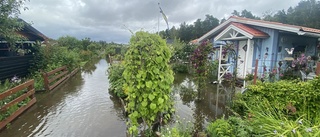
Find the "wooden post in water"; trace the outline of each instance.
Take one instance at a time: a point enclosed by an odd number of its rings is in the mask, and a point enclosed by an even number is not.
[[[316,73],[317,77],[318,76],[320,75],[320,62],[317,62]]]
[[[256,59],[255,64],[254,78],[253,84],[256,85],[257,74],[258,68],[258,59]]]
[[[42,74],[44,81],[44,86],[46,91],[50,91],[49,85],[50,86],[49,84],[48,75],[46,72],[44,72],[42,73]]]

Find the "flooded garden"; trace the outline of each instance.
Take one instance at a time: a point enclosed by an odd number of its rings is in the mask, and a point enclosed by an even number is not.
[[[211,60],[208,56],[213,49],[211,44],[205,42],[199,46],[179,46],[179,43],[173,46],[175,52],[170,51],[163,39],[156,35],[144,32],[140,32],[132,38],[132,44],[128,47],[122,47],[126,52],[119,52],[111,56],[89,60],[85,65],[81,67],[81,71],[77,73],[64,83],[54,90],[46,92],[39,90],[35,95],[37,102],[0,132],[0,136],[110,136],[114,137],[133,136],[159,136],[172,137],[181,136],[185,137],[198,136],[202,137],[215,136],[237,136],[241,137],[252,136],[318,136],[320,132],[319,106],[318,102],[320,95],[319,88],[320,78],[316,76],[314,80],[302,81],[298,79],[273,82],[257,80],[256,84],[252,84],[252,80],[247,79],[248,83],[243,94],[234,91],[235,82],[226,78],[224,84],[219,84],[213,81],[216,75],[210,75],[216,72],[217,62]],[[160,45],[155,46],[149,43],[155,43]],[[6,105],[4,101],[0,103]],[[61,66],[61,64],[52,67]]]
[[[101,59],[93,62],[84,67],[80,73],[78,73],[65,84],[52,92],[48,93],[42,93],[36,94],[38,101],[35,105],[13,122],[4,130],[0,134],[0,136],[107,136],[126,136],[126,118],[123,114],[123,108],[118,98],[109,94],[108,90],[109,86],[107,72],[109,65],[105,59]],[[227,112],[226,107],[228,101],[231,97],[227,90],[223,87],[218,88],[217,85],[209,85],[207,90],[203,93],[204,101],[200,102],[195,101],[194,97],[195,95],[194,90],[195,86],[191,76],[186,74],[177,74],[172,88],[175,102],[176,115],[182,120],[189,121],[192,123],[202,123],[203,126],[214,119],[222,117]]]

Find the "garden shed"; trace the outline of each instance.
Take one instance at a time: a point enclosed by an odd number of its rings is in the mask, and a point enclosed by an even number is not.
[[[18,21],[23,23],[23,27],[22,30],[18,31],[17,34],[18,34],[25,38],[26,39],[20,42],[17,42],[14,48],[11,48],[6,40],[1,36],[0,37],[0,81],[2,81],[6,79],[10,79],[16,76],[17,77],[22,77],[28,74],[28,70],[32,64],[34,58],[33,53],[34,49],[33,45],[37,42],[41,43],[47,40],[48,40],[48,38],[29,24],[23,20],[22,19],[18,19]]]

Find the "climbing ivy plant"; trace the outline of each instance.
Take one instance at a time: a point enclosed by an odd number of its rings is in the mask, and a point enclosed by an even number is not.
[[[191,57],[191,61],[194,69],[194,77],[196,81],[196,85],[197,85],[199,90],[206,88],[203,86],[205,86],[208,74],[210,60],[209,59],[209,53],[212,52],[212,44],[209,43],[209,41],[205,41],[195,49]],[[198,99],[200,99],[200,91],[198,91]]]
[[[125,69],[123,73],[125,80],[124,87],[123,85],[124,91],[128,96],[127,98],[128,104],[126,108],[129,113],[129,122],[128,120],[129,132],[131,134],[138,134],[138,125],[139,127],[138,119],[142,119],[144,128],[145,131],[147,127],[152,127],[152,124],[163,114],[161,113],[169,112],[172,108],[170,97],[171,89],[171,85],[174,79],[172,70],[169,66],[169,59],[171,58],[171,54],[170,50],[167,46],[165,40],[161,39],[158,35],[140,31],[131,37],[130,41],[130,45],[126,53],[124,63],[125,61]]]

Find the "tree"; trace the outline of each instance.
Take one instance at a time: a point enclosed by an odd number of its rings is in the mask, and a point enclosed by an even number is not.
[[[92,43],[90,38],[85,38],[81,40],[82,49],[84,50],[88,50],[88,46]]]
[[[319,19],[320,11],[320,2],[315,0],[308,0],[304,1],[301,1],[297,6],[292,9],[288,9],[288,22],[291,24],[299,25],[303,26],[316,28],[320,28],[320,17]]]
[[[266,15],[263,20],[274,21],[288,24],[297,25],[314,28],[320,28],[320,18],[317,17],[320,15],[320,2],[315,0],[304,0],[306,1],[302,1],[295,7],[291,7],[286,10],[288,11],[282,10],[280,10],[273,15],[271,14]]]
[[[82,49],[81,44],[81,40],[80,42],[77,38],[70,36],[66,36],[58,38],[58,40],[57,41],[60,46],[63,46],[68,48],[69,49]]]
[[[283,10],[279,10],[274,16],[274,17],[273,21],[284,23],[288,24],[286,23],[288,23],[287,19],[287,15],[285,11]]]
[[[0,3],[0,25],[0,38],[7,41],[10,45],[14,45],[16,41],[21,40],[22,38],[22,36],[18,35],[16,32],[22,29],[23,25],[23,23],[18,21],[18,17],[20,14],[20,10],[21,8],[24,4],[26,0],[1,0]],[[24,9],[27,9],[25,6]]]
[[[241,13],[240,15],[240,12],[236,11],[238,10],[234,10],[231,14],[236,16],[248,18],[253,19],[261,19],[257,16],[255,16],[250,12],[252,11],[248,11],[245,9],[241,11]]]
[[[205,19],[202,23],[203,29],[201,36],[209,31],[215,27],[219,25],[219,20],[211,15],[209,15],[207,14]]]
[[[175,28],[174,25],[170,30],[160,31],[159,33],[162,38],[176,39],[175,38],[182,40],[180,41],[182,41],[187,43],[194,39],[201,37],[203,35],[215,27],[219,25],[219,20],[211,15],[206,15],[206,18],[202,21],[201,19],[197,19],[193,24],[186,24],[185,22],[181,23],[179,28]]]

